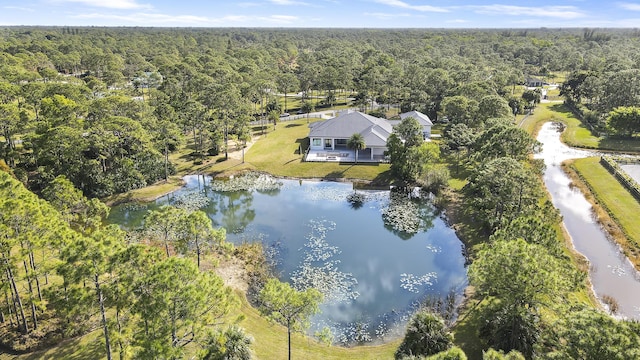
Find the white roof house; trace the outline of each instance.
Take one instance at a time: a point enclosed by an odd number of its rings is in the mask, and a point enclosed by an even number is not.
[[[392,131],[392,125],[385,119],[375,117],[359,112],[345,112],[331,119],[313,123],[309,125],[310,151],[306,161],[325,161],[329,160],[340,161],[353,161],[352,154],[347,145],[348,139],[355,133],[362,135],[365,143],[365,149],[360,151],[359,159],[366,159],[373,161],[382,159],[386,150],[386,142]]]
[[[384,159],[384,154],[387,149],[386,144],[388,138],[393,131],[393,126],[399,124],[401,120],[389,120],[380,118],[354,111],[346,111],[331,119],[309,124],[310,147],[305,161],[351,161],[355,160],[355,154],[347,145],[349,138],[356,133],[361,134],[365,142],[365,149],[358,152],[358,160],[369,161],[380,161]],[[433,124],[428,116],[417,111],[412,111],[400,115],[401,119],[413,116],[422,126],[424,139],[429,139],[431,135],[431,128]]]
[[[394,127],[406,118],[411,117],[415,118],[423,128],[423,138],[426,140],[430,139],[431,135],[431,128],[433,124],[429,117],[427,115],[417,111],[412,111],[401,114],[400,115],[401,120],[391,120],[389,121]]]

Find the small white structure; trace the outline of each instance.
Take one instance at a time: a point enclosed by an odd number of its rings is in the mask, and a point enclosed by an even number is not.
[[[422,127],[423,131],[423,138],[428,141],[431,137],[431,129],[433,125],[432,121],[430,119],[427,115],[417,111],[412,111],[401,114],[400,115],[401,120],[388,120],[394,126],[398,125],[401,121],[408,117],[412,117],[416,119]]]

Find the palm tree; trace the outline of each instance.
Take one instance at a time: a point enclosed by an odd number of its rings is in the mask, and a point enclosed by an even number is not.
[[[349,149],[355,150],[355,161],[357,164],[358,156],[358,151],[364,149],[366,145],[364,139],[362,135],[358,133],[354,133],[349,139],[347,143],[347,145]]]

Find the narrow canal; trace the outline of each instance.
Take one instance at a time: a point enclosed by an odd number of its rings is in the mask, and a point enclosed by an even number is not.
[[[612,241],[601,227],[595,218],[592,207],[581,192],[577,189],[571,186],[571,181],[561,168],[561,164],[564,160],[593,156],[597,156],[595,152],[573,149],[563,144],[560,140],[560,135],[564,127],[558,123],[545,123],[537,138],[543,145],[543,151],[535,156],[542,159],[546,166],[544,177],[544,182],[551,196],[553,204],[559,209],[562,215],[564,225],[570,236],[575,249],[587,258],[590,263],[590,278],[596,295],[601,301],[604,296],[611,296],[616,300],[619,306],[618,315],[629,318],[640,319],[640,276],[629,261],[620,250],[619,246]]]

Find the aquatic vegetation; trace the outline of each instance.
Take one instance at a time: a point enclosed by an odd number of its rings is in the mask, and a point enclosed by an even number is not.
[[[317,201],[323,200],[324,201],[329,201],[342,202],[349,195],[354,192],[352,190],[346,187],[326,186],[317,186],[315,187],[311,187],[305,188],[305,194],[310,200]]]
[[[350,273],[346,273],[339,270],[340,261],[332,258],[341,252],[338,247],[329,245],[326,239],[327,233],[335,229],[336,223],[324,220],[311,220],[309,224],[311,231],[307,237],[308,241],[305,243],[304,256],[302,262],[295,271],[291,274],[291,279],[294,287],[298,290],[304,290],[310,288],[314,288],[320,291],[324,296],[325,301],[330,302],[345,302],[354,300],[359,296],[359,292],[352,290],[357,283],[357,279]]]
[[[366,200],[366,196],[364,193],[354,192],[348,195],[347,196],[347,202],[355,209],[361,208],[364,204]]]
[[[429,216],[431,209],[426,209],[413,200],[413,196],[409,196],[400,192],[395,192],[391,191],[388,206],[381,210],[384,224],[396,231],[403,233],[412,234],[426,230],[432,226],[433,216]]]
[[[147,204],[136,202],[129,202],[131,203],[126,203],[121,206],[121,208],[125,211],[140,211],[147,210],[148,208]]]
[[[425,286],[431,286],[437,279],[437,274],[433,272],[420,276],[417,276],[413,274],[408,274],[404,273],[400,275],[401,279],[400,278],[401,288],[414,293],[419,293],[423,290]]]
[[[282,182],[276,178],[268,174],[253,172],[248,172],[240,176],[232,177],[227,180],[215,180],[211,182],[210,186],[213,191],[225,192],[244,191],[267,191],[280,189],[282,186]]]
[[[174,197],[172,202],[173,206],[192,212],[200,209],[207,206],[210,202],[210,199],[203,193],[199,191],[189,191],[180,193]]]

